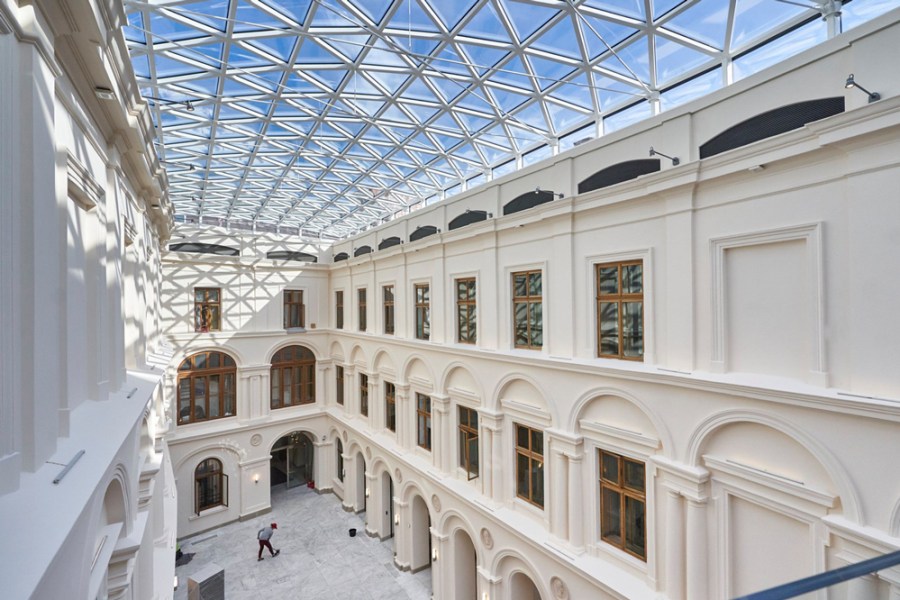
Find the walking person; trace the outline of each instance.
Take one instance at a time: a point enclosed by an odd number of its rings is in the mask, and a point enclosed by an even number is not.
[[[274,532],[277,528],[277,524],[273,522],[269,525],[259,530],[257,535],[259,543],[258,561],[264,560],[262,554],[264,548],[267,548],[273,557],[277,556],[280,552],[280,550],[273,550],[270,540]]]

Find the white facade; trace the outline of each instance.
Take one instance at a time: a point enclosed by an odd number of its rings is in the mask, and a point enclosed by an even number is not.
[[[896,12],[710,96],[585,145],[327,249],[289,247],[319,255],[317,264],[265,260],[266,244],[236,238],[241,257],[170,253],[163,257],[166,332],[176,349],[166,382],[169,422],[175,424],[177,366],[195,352],[220,349],[237,363],[237,410],[233,417],[178,426],[168,433],[179,490],[179,537],[268,510],[269,456],[276,440],[293,431],[306,431],[314,441],[314,484],[339,496],[346,510],[366,511],[368,534],[394,538],[398,568],[433,568],[434,598],[526,598],[532,582],[541,598],[729,598],[900,548],[900,442],[897,407],[900,379],[892,364],[900,349],[900,321],[893,316],[900,280],[897,264],[900,174],[900,88],[888,49],[900,47],[900,13]],[[643,361],[597,358],[596,264],[640,260],[643,267]],[[599,451],[642,462],[646,468],[646,558],[629,554],[600,538]],[[702,160],[697,148],[727,128],[773,109],[818,98],[840,98],[843,112]],[[315,404],[269,409],[271,360],[278,350],[297,343],[316,355]],[[543,343],[539,349],[517,349],[513,341],[512,274],[533,269],[542,272]],[[543,509],[516,496],[515,425],[543,431]],[[605,167],[645,156],[650,145],[682,160],[677,167],[664,158],[660,172],[578,195],[578,183]],[[229,504],[198,514],[192,510],[193,471],[208,456],[220,459],[229,478]],[[478,410],[480,471],[471,481],[458,463],[457,411],[460,405]],[[477,284],[477,344],[457,344],[454,280],[472,276]],[[825,598],[898,598],[900,573],[890,570],[830,590]],[[221,288],[223,323],[220,333],[194,332],[193,287]],[[285,330],[281,321],[282,289],[304,289],[307,329]],[[430,286],[430,340],[415,339],[414,285]],[[504,204],[539,187],[565,197],[504,217]],[[431,397],[432,449],[417,445],[416,393]],[[850,71],[883,95],[877,103],[842,84]],[[396,386],[397,432],[386,426],[385,382]],[[385,334],[382,287],[393,286],[395,331]],[[491,213],[485,221],[450,231],[449,223],[468,209]],[[406,243],[355,257],[356,250],[394,236]],[[360,374],[368,376],[368,416],[361,415]],[[408,238],[419,226],[435,226],[439,233],[411,243]],[[366,330],[361,332],[357,293],[366,289]],[[343,292],[343,329],[337,329],[335,293]],[[337,404],[336,367],[343,367],[343,407]],[[186,231],[187,240],[229,244],[215,237]],[[337,441],[343,447],[343,477],[338,473]]]
[[[0,2],[0,297],[0,554],[3,598],[171,598],[175,541],[175,483],[164,439],[165,415],[156,410],[162,395],[162,373],[169,359],[161,344],[158,282],[160,278],[159,241],[167,236],[170,217],[159,208],[166,183],[152,147],[152,125],[144,103],[140,99],[119,27],[125,18],[121,3],[4,2]],[[94,88],[106,88],[112,99],[99,99]]]

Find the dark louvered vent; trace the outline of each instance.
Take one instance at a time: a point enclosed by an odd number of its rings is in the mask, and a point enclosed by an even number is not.
[[[402,240],[396,236],[392,237],[386,238],[381,241],[378,246],[378,249],[381,250],[395,246],[400,245]]]
[[[451,220],[448,225],[448,230],[452,230],[464,227],[487,219],[487,215],[486,211],[474,211],[468,210]]]
[[[267,259],[296,261],[303,262],[317,262],[317,257],[310,254],[298,251],[287,251],[280,250],[274,251],[267,252]]]
[[[503,215],[511,214],[532,208],[541,204],[553,201],[555,196],[553,192],[541,190],[528,192],[517,197],[506,204],[503,208]]]
[[[354,251],[354,257],[357,257],[362,255],[365,254],[371,253],[372,251],[371,247],[367,245],[365,245],[358,248]]]
[[[423,226],[417,227],[415,231],[410,234],[409,238],[410,242],[414,241],[433,235],[437,232],[437,227],[428,225],[430,226]]]
[[[642,175],[660,171],[660,159],[637,159],[635,160],[621,162],[605,168],[595,173],[579,183],[578,188],[579,194],[603,188],[636,178]]]
[[[335,262],[344,261],[348,259],[348,254],[345,252],[340,252],[333,257],[333,261]]]
[[[700,146],[700,159],[705,158],[767,138],[802,127],[806,124],[843,112],[845,108],[844,96],[805,101],[781,107],[750,118],[722,132]]]
[[[170,244],[169,249],[171,251],[197,253],[213,254],[223,256],[239,256],[240,253],[238,249],[220,245],[194,242],[184,242],[180,243]]]

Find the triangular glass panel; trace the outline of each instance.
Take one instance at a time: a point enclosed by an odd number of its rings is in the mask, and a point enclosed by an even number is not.
[[[315,0],[315,12],[311,23],[311,27],[358,27],[359,21],[357,17],[333,0]]]
[[[208,65],[213,68],[218,69],[222,67],[223,53],[223,44],[217,43],[215,44],[206,44],[183,49],[181,53],[188,58],[195,61],[201,62]]]
[[[509,150],[502,150],[486,144],[477,144],[477,146],[487,164],[492,164],[509,156],[510,152]]]
[[[447,29],[452,30],[460,20],[464,16],[468,13],[474,3],[470,0],[463,1],[459,0],[450,2],[443,1],[434,3],[433,8]]]
[[[723,83],[722,71],[719,67],[698,77],[693,78],[670,89],[660,94],[660,105],[662,110],[668,110],[698,97],[703,96],[722,87]]]
[[[158,53],[155,57],[155,73],[157,78],[164,78],[182,76],[193,74],[199,74],[203,72],[201,68],[178,61]]]
[[[536,56],[529,56],[528,59],[533,69],[538,80],[539,86],[543,90],[562,80],[574,71],[576,67],[574,66]]]
[[[469,132],[473,133],[483,128],[493,122],[489,119],[461,111],[455,111],[455,114]]]
[[[506,152],[511,152],[513,151],[510,145],[510,140],[503,125],[499,124],[480,132],[479,138],[498,146],[502,146]]]
[[[223,95],[226,97],[235,97],[260,94],[259,90],[249,87],[230,78],[225,78],[224,82]]]
[[[143,15],[139,12],[133,12],[127,16],[128,24],[123,27],[123,32],[127,41],[133,43],[146,44],[146,37],[144,31]]]
[[[437,88],[443,99],[448,103],[465,91],[468,85],[467,81],[461,81],[448,77],[427,77],[427,80]]]
[[[530,93],[533,89],[532,80],[528,74],[528,71],[519,57],[515,57],[491,74],[491,80],[495,81],[526,90]]]
[[[553,125],[554,132],[558,135],[564,131],[578,124],[590,119],[592,115],[583,113],[561,105],[548,101],[545,105],[550,115],[550,118]]]
[[[332,124],[347,135],[352,136],[356,136],[366,125],[366,123],[357,120],[343,119],[333,120]]]
[[[295,60],[295,65],[318,64],[344,64],[344,60],[340,58],[323,46],[319,44],[313,39],[309,38],[305,38],[302,43]]]
[[[221,121],[240,119],[251,119],[252,117],[246,113],[238,109],[230,103],[223,103],[219,108],[218,118]]]
[[[402,111],[395,106],[397,105],[392,105],[379,115],[379,122],[384,121],[398,123],[410,123],[409,117]]]
[[[654,36],[656,45],[657,71],[657,85],[662,86],[685,73],[706,63],[711,62],[713,58],[703,53],[660,36]]]
[[[265,3],[269,5],[279,12],[298,24],[302,25],[305,19],[312,0],[265,0]]]
[[[551,97],[589,110],[593,110],[593,95],[590,84],[587,77],[583,74],[569,80],[563,85],[555,89]]]
[[[440,128],[447,130],[451,132],[457,132],[459,129],[459,125],[448,113],[444,113],[437,119],[431,123],[431,127]]]
[[[686,1],[687,0],[653,0],[654,15],[654,19],[658,19],[673,9]]]
[[[148,55],[132,56],[132,63],[135,73],[136,78],[150,80],[150,69]]]
[[[366,116],[374,116],[381,110],[385,103],[384,101],[378,100],[357,99],[353,98],[346,98],[345,103],[349,105],[351,110],[347,111],[349,115]],[[342,116],[348,116],[343,113]]]
[[[362,65],[373,66],[406,67],[409,65],[400,58],[400,53],[396,50],[387,46],[382,40],[378,40],[368,52],[363,61]]]
[[[392,29],[398,29],[410,32],[440,33],[440,29],[436,25],[422,8],[418,1],[414,0],[404,0],[393,16],[388,26]],[[398,41],[404,38],[400,37]]]
[[[724,48],[729,8],[728,3],[714,2],[699,2],[664,23],[664,27],[690,38],[701,42],[720,50]]]
[[[332,90],[336,90],[348,71],[341,69],[326,70],[324,69],[306,70],[306,73],[327,86]]]
[[[260,38],[251,42],[250,45],[255,46],[265,53],[275,57],[283,62],[287,62],[291,55],[297,40],[296,36],[278,36],[276,37],[270,37]]]
[[[505,2],[506,12],[512,22],[519,41],[524,41],[558,14],[560,10],[553,8],[540,6],[528,3],[512,1]]]
[[[542,131],[546,131],[548,127],[542,109],[540,102],[534,102],[525,108],[515,113],[514,116],[516,121],[536,128]]]
[[[626,77],[632,78],[636,76],[643,82],[648,83],[650,78],[649,71],[649,53],[647,43],[647,38],[642,37],[635,42],[623,48],[617,49],[616,56],[610,56],[597,64],[602,67],[620,74]]]
[[[406,81],[410,76],[406,73],[399,73],[391,71],[382,71],[369,68],[366,71],[367,76],[375,81],[386,90],[387,94],[394,94]]]
[[[632,103],[639,96],[643,95],[643,89],[594,73],[594,84],[600,105],[601,111],[605,113],[615,109],[624,104]]]
[[[369,37],[368,35],[346,34],[330,34],[327,38],[327,43],[333,47],[347,58],[350,62],[355,61],[358,56],[366,47]]]
[[[433,34],[417,34],[414,32],[405,34],[397,34],[386,36],[392,43],[395,47],[403,49],[407,53],[407,58],[413,61],[417,66],[422,64],[425,58],[430,55],[435,48],[441,43],[438,40],[434,39]],[[428,35],[433,37],[416,37],[416,35]]]
[[[272,63],[258,54],[257,54],[244,49],[237,44],[232,44],[228,56],[228,66],[244,68],[250,67],[265,66]]]
[[[509,42],[509,35],[506,28],[499,18],[494,8],[492,3],[486,3],[481,6],[476,13],[457,34],[475,38],[484,39],[501,42]],[[443,1],[438,4],[445,4]]]
[[[273,92],[278,90],[281,86],[281,81],[284,74],[281,70],[276,71],[257,72],[251,75],[249,74],[245,76],[251,82],[268,90]]]
[[[538,49],[565,57],[571,59],[581,61],[582,57],[581,50],[578,41],[578,36],[576,32],[573,28],[573,23],[572,19],[577,17],[572,16],[560,21],[550,29],[542,34],[534,41],[529,45]]]
[[[468,58],[468,61],[475,67],[480,76],[485,73],[509,53],[507,49],[500,49],[493,47],[462,43],[457,43]]]
[[[782,2],[737,2],[735,11],[731,43],[732,50],[739,50],[754,43],[760,37],[778,28],[808,10],[799,6]]]
[[[608,133],[621,129],[627,126],[650,116],[650,106],[648,102],[644,101],[615,114],[605,118],[603,122],[605,132]]]
[[[392,2],[392,0],[365,0],[365,2],[357,3],[355,6],[363,12],[376,24],[380,23]]]
[[[402,103],[405,108],[411,112],[415,116],[419,123],[425,123],[439,111],[440,109],[436,107],[410,103]]]
[[[431,68],[441,73],[448,73],[461,75],[471,77],[471,72],[466,65],[470,64],[452,48],[447,46],[429,62]]]
[[[644,10],[644,0],[586,0],[585,6],[630,17],[644,21],[646,21],[646,16]]]
[[[246,2],[238,2],[234,23],[234,33],[241,33],[253,31],[262,31],[286,27],[282,21]]]
[[[318,92],[322,90],[312,83],[292,72],[283,91],[284,94]]]
[[[383,92],[370,83],[366,77],[357,72],[352,74],[343,89],[345,94],[360,95],[382,96]]]
[[[579,22],[591,60],[609,51],[609,47],[614,47],[637,32],[637,29],[590,15],[584,15],[583,19],[579,17]]]
[[[153,12],[150,18],[150,30],[154,43],[160,43],[180,41],[208,36],[209,33],[199,30],[177,18],[172,18],[159,13]]]
[[[496,88],[490,87],[489,90],[492,97],[493,101],[499,108],[503,112],[508,112],[519,106],[531,97],[523,94],[514,93],[501,88]]]

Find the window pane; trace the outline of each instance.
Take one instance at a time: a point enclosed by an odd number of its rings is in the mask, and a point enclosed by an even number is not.
[[[537,454],[543,455],[543,432],[535,430],[531,430],[531,451]]]
[[[529,449],[529,430],[526,428],[518,425],[517,430],[517,439],[516,443],[519,448]]]
[[[634,490],[643,492],[645,487],[645,468],[644,464],[624,459],[624,484],[626,487]]]
[[[224,391],[225,397],[224,416],[230,416],[235,414],[235,375],[231,373],[226,373],[224,376]]]
[[[525,274],[515,274],[514,277],[514,296],[522,297],[527,295],[527,278]]]
[[[271,408],[277,408],[281,406],[281,380],[280,369],[273,369],[271,376],[272,381],[271,392]]]
[[[186,378],[179,381],[179,417],[182,422],[190,422],[190,397],[191,379]]]
[[[206,381],[205,377],[197,377],[193,379],[194,385],[194,401],[195,405],[194,410],[195,419],[205,419],[206,417],[205,405],[206,401]]]
[[[603,488],[601,492],[601,537],[614,543],[619,546],[621,542],[620,501],[620,494],[610,489]]]
[[[467,444],[467,436],[465,432],[460,430],[458,433],[459,464],[459,465],[464,468],[468,467],[467,466],[466,458]]]
[[[207,368],[207,354],[203,353],[194,356],[194,369],[202,369]]]
[[[599,269],[600,274],[599,277],[599,290],[600,294],[616,294],[618,291],[618,268],[613,266],[614,267],[604,267]]]
[[[476,338],[476,314],[473,306],[468,315],[469,320],[468,337],[468,341],[475,342]]]
[[[645,504],[640,500],[625,496],[625,549],[642,557],[646,555],[645,542]]]
[[[195,290],[195,302],[203,302],[205,298],[205,295],[203,290]]]
[[[292,402],[291,370],[289,367],[281,370],[283,385],[283,402],[284,406],[290,406]]]
[[[218,368],[220,365],[220,360],[221,356],[218,352],[214,352],[209,354],[209,365],[208,363],[209,368]]]
[[[211,306],[210,309],[210,321],[209,325],[211,329],[220,329],[219,320],[219,306]]]
[[[211,302],[218,302],[219,300],[219,290],[217,289],[209,289],[211,290],[207,290],[208,301]]]
[[[543,471],[543,463],[540,461],[532,459],[531,464],[531,474],[532,496],[532,500],[541,506],[544,506],[544,494]]]
[[[642,293],[642,264],[638,264],[634,265],[622,266],[622,294],[637,294]]]
[[[529,461],[527,457],[517,453],[517,495],[528,498],[529,496],[529,480],[528,465]]]
[[[527,303],[518,303],[514,305],[515,341],[515,345],[528,345],[527,315],[528,307]]]
[[[470,475],[477,476],[479,471],[478,444],[478,438],[474,436],[468,439],[469,462],[469,471]]]
[[[642,314],[643,302],[624,302],[622,308],[623,348],[625,356],[642,356],[643,352],[643,318]]]
[[[220,416],[219,411],[220,406],[219,399],[219,375],[211,375],[208,382],[209,390],[209,405],[210,411],[209,418],[216,418]]]
[[[536,273],[529,275],[529,296],[541,296],[542,284],[542,277],[541,273]]]
[[[604,453],[601,453],[601,477],[606,480],[610,481],[614,483],[619,483],[619,477],[618,466],[619,462],[616,456]]]
[[[531,331],[531,341],[530,345],[538,347],[542,347],[542,303],[538,302],[529,304],[529,323]]]
[[[600,354],[605,355],[619,355],[618,330],[618,303],[614,302],[602,302],[600,305]]]

